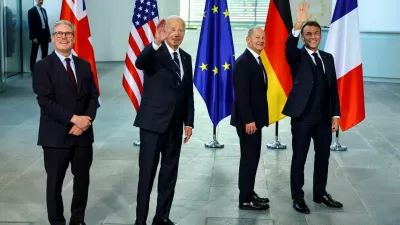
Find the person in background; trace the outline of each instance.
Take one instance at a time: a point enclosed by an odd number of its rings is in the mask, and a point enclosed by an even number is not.
[[[32,42],[31,52],[30,57],[30,69],[32,73],[33,67],[36,62],[39,47],[40,45],[42,55],[42,59],[48,55],[48,46],[51,41],[51,36],[49,27],[48,22],[48,18],[46,10],[42,7],[43,3],[43,0],[35,0],[36,5],[29,10],[28,11],[29,38]]]

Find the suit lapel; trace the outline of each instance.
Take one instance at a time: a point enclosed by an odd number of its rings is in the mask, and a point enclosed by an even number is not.
[[[77,57],[73,55],[73,58],[75,66],[75,74],[77,81],[77,86],[78,88],[77,93],[79,94],[81,90],[82,84],[82,79],[81,72],[83,71],[82,64],[78,57]]]
[[[331,85],[331,77],[329,72],[330,70],[328,69],[332,67],[331,66],[329,63],[329,60],[327,60],[327,56],[326,56],[325,52],[319,51],[320,54],[322,59],[322,63],[324,64],[325,70],[325,75],[327,78],[327,80],[330,87]]]
[[[189,74],[189,68],[188,68],[190,64],[184,53],[180,48],[179,51],[179,52],[184,73],[183,80],[182,78],[182,82],[183,84],[185,80],[186,82],[187,76],[191,76],[191,74]]]
[[[254,65],[251,65],[252,67],[259,68],[259,74],[263,80],[263,82],[265,78],[264,87],[265,85],[265,89],[268,85],[267,74],[264,68],[261,68],[261,67],[257,60],[251,52],[246,48],[245,52],[246,52],[248,58],[250,58],[250,62]],[[265,72],[265,76],[264,74]]]

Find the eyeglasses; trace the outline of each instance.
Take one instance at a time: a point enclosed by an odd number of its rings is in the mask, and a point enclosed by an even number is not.
[[[54,32],[53,35],[54,35],[58,38],[61,38],[65,35],[66,38],[70,38],[75,34],[72,32],[65,32],[57,31],[59,32]]]

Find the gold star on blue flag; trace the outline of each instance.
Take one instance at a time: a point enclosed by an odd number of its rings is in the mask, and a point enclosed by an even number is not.
[[[204,12],[206,12],[203,18],[194,73],[194,84],[198,90],[206,104],[210,118],[215,128],[221,120],[231,115],[234,96],[232,78],[232,74],[234,63],[234,49],[227,0],[206,0]]]

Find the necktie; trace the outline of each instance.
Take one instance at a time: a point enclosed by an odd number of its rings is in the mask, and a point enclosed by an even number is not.
[[[67,66],[67,72],[71,81],[71,82],[75,89],[77,89],[77,84],[74,74],[70,65],[70,63],[71,59],[69,58],[65,58]]]
[[[44,10],[42,7],[40,7],[44,21],[46,21],[47,18],[46,18]]]
[[[260,55],[258,58],[259,62],[259,64],[263,72],[264,77],[264,81],[266,84],[267,80],[266,72],[261,60],[261,59]]]
[[[180,63],[177,52],[173,52],[174,60],[173,58],[175,66],[175,71],[180,80],[181,80],[181,76]]]
[[[314,58],[317,66],[324,74],[324,70],[323,67],[322,62],[317,53],[315,52],[311,54],[315,57]]]

